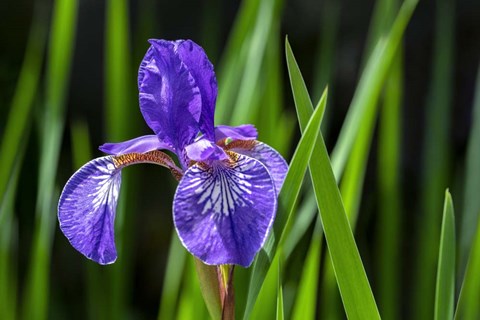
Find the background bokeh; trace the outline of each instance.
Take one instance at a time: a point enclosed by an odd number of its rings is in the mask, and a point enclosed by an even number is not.
[[[122,247],[116,266],[98,267],[76,252],[61,233],[55,221],[55,199],[47,214],[39,208],[39,189],[44,188],[39,173],[43,154],[50,144],[60,141],[58,167],[55,160],[50,163],[54,183],[53,200],[73,172],[89,158],[103,155],[96,147],[105,142],[114,142],[150,133],[138,109],[136,74],[150,38],[175,39],[192,39],[205,49],[219,76],[224,76],[230,62],[225,52],[232,39],[232,29],[243,5],[240,1],[207,0],[203,1],[109,1],[77,0],[75,30],[72,38],[71,65],[62,81],[64,88],[59,98],[60,140],[43,135],[49,114],[51,65],[64,63],[50,57],[54,6],[63,1],[29,0],[2,0],[0,6],[0,139],[4,139],[13,98],[16,93],[29,37],[35,15],[37,28],[46,28],[47,34],[38,36],[46,47],[41,49],[39,79],[18,150],[14,163],[19,163],[18,185],[12,208],[13,220],[0,222],[11,231],[8,249],[16,290],[12,293],[20,314],[27,303],[37,233],[40,215],[50,214],[51,238],[45,241],[47,275],[45,291],[48,319],[120,318],[129,319],[157,318],[172,235],[171,205],[175,183],[169,172],[155,166],[130,166],[123,185],[124,209],[120,219]],[[480,3],[472,0],[446,1],[419,2],[406,30],[402,46],[403,65],[400,122],[399,179],[401,214],[398,237],[398,307],[394,313],[399,318],[416,313],[412,299],[417,289],[414,277],[420,250],[418,234],[425,211],[422,203],[426,186],[423,180],[429,166],[427,149],[433,144],[444,144],[446,152],[437,159],[441,163],[447,157],[437,203],[442,207],[444,189],[450,186],[457,211],[461,213],[466,153],[472,124],[475,87],[480,55]],[[277,146],[288,160],[300,136],[284,56],[284,42],[287,35],[315,105],[325,86],[329,85],[328,107],[323,129],[328,149],[333,149],[373,42],[370,31],[375,1],[274,1],[273,23],[262,40],[267,40],[266,51],[250,52],[249,59],[257,59],[260,66],[256,86],[260,93],[252,98],[224,99],[221,108],[232,108],[249,102],[260,110],[254,119],[267,119],[268,81],[274,78],[281,114],[290,120],[281,121],[274,126],[287,143],[268,141],[276,132],[260,132],[260,139]],[[379,204],[378,147],[381,132],[377,128],[374,134],[363,186],[355,237],[375,296],[379,280],[375,250],[381,225]],[[292,284],[301,276],[294,272],[301,267],[314,227],[313,221],[301,239],[287,270]],[[444,44],[436,42],[438,6],[451,6],[447,12],[453,23],[446,30]],[[445,133],[445,139],[428,138],[430,119],[443,112],[447,121],[438,130]],[[441,54],[452,54],[440,68],[434,63]],[[248,34],[241,41],[245,42],[264,31],[247,29]],[[267,73],[269,61],[277,66],[278,75],[272,77]],[[435,110],[436,95],[446,105],[445,109]],[[235,124],[236,118],[222,117]]]

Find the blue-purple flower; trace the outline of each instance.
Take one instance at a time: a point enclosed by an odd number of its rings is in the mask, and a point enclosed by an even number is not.
[[[106,143],[99,148],[109,155],[92,160],[79,169],[67,182],[61,195],[58,208],[58,216],[61,229],[74,248],[90,259],[102,264],[112,264],[117,257],[114,239],[114,225],[115,213],[121,181],[121,170],[128,165],[140,163],[154,163],[168,168],[179,182],[173,201],[173,217],[176,230],[181,241],[187,250],[205,263],[210,265],[235,264],[248,267],[264,243],[274,220],[277,204],[277,196],[280,190],[288,167],[285,161],[273,148],[256,140],[257,132],[253,125],[229,126],[214,126],[214,113],[217,94],[217,85],[213,67],[202,48],[190,40],[169,41],[161,40],[150,40],[150,46],[140,66],[138,78],[140,109],[146,122],[155,134],[140,137],[120,143]],[[167,155],[159,150],[169,150],[178,156],[178,164]]]

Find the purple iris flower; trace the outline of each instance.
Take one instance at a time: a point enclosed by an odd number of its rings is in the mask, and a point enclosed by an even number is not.
[[[155,134],[139,137],[125,142],[104,144],[99,149],[109,155],[92,160],[79,169],[67,182],[60,197],[58,208],[58,217],[61,229],[74,248],[90,259],[100,264],[112,264],[117,257],[114,239],[114,220],[121,180],[121,170],[126,166],[139,163],[151,163],[167,167],[179,182],[173,201],[173,217],[176,230],[181,241],[187,250],[208,265],[235,264],[248,267],[265,242],[274,219],[277,206],[277,198],[288,168],[287,164],[277,151],[265,144],[256,140],[257,132],[253,125],[229,126],[214,126],[214,113],[217,94],[217,84],[213,67],[202,48],[190,40],[169,41],[161,40],[150,40],[150,46],[140,66],[138,78],[140,109],[146,122]],[[178,156],[178,164],[167,155],[159,150],[169,150]]]

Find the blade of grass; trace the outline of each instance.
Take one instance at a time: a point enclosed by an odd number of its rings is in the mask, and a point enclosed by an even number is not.
[[[320,136],[311,156],[316,160],[310,163],[310,172],[325,235],[330,252],[339,288],[347,315],[351,319],[376,319],[380,318],[362,262],[352,234],[335,179],[322,136]],[[304,128],[308,114],[312,112],[311,102],[290,46],[287,39],[286,44],[286,51],[287,61],[298,118],[301,128]]]
[[[254,27],[260,2],[256,0],[244,0],[242,3],[234,25],[221,61],[219,65],[218,79],[219,87],[222,88],[218,93],[217,104],[215,115],[216,122],[221,124],[228,123],[231,115],[232,106],[237,96],[238,88],[240,82],[246,59],[246,54],[250,41],[251,31]]]
[[[460,235],[460,251],[459,276],[457,279],[462,282],[462,285],[455,315],[455,319],[473,319],[475,315],[480,314],[480,307],[478,303],[480,300],[480,268],[480,219],[477,218],[480,214],[480,202],[477,192],[480,187],[480,170],[478,170],[478,164],[480,161],[480,154],[478,146],[480,143],[480,64],[477,73],[475,94],[472,113],[472,126],[468,144],[465,177],[465,192],[463,200],[463,208],[462,223]],[[468,260],[464,256],[466,251],[470,253]],[[473,231],[474,226],[477,230]],[[462,267],[466,264],[466,268]]]
[[[71,62],[73,57],[73,50],[76,26],[77,8],[77,0],[56,0],[53,13],[47,66],[45,111],[41,135],[41,148],[40,152],[38,189],[36,209],[36,218],[31,259],[28,271],[23,309],[23,317],[29,319],[46,319],[48,314],[49,282],[49,273],[51,249],[53,234],[55,205],[57,201],[55,189],[55,180],[64,123],[64,116],[65,102],[67,95]]]
[[[450,138],[449,140],[452,99],[454,32],[454,1],[448,0],[437,0],[436,5],[436,22],[434,43],[433,70],[426,111],[423,165],[421,209],[423,213],[418,223],[418,247],[414,279],[415,286],[413,290],[412,301],[415,319],[425,319],[432,318],[433,314],[431,306],[434,302],[435,278],[435,271],[438,257],[436,253],[439,245],[442,201],[443,193],[448,184],[450,168]]]
[[[445,199],[443,213],[438,263],[436,287],[434,320],[452,319],[454,315],[455,278],[455,267],[456,257],[455,248],[456,244],[455,233],[455,226],[454,209],[452,199],[448,189],[445,191]]]
[[[378,259],[377,273],[378,277],[378,297],[381,314],[387,319],[400,319],[400,284],[401,262],[400,264],[402,215],[401,202],[400,179],[399,175],[400,169],[401,139],[400,135],[401,129],[401,104],[403,89],[403,64],[401,52],[398,52],[386,83],[383,103],[383,107],[380,113],[377,156],[378,160],[379,213],[378,219],[376,255]]]
[[[316,224],[314,232],[307,255],[303,269],[301,278],[292,314],[291,319],[296,320],[301,320],[316,319],[317,295],[320,266],[322,236],[323,234],[320,220],[318,220]]]
[[[41,1],[36,1],[31,28],[30,29],[24,59],[6,123],[5,131],[3,131],[0,148],[0,179],[0,203],[1,203],[11,177],[12,170],[18,155],[18,146],[28,130],[27,127],[30,121],[34,98],[37,92],[42,63],[44,58],[47,32],[47,11]]]
[[[134,130],[137,123],[135,119],[139,118],[138,109],[133,107],[132,90],[135,85],[136,76],[131,77],[130,67],[129,22],[128,0],[109,0],[106,4],[105,47],[105,87],[106,91],[105,100],[105,113],[107,138],[113,142],[131,139],[134,135]],[[110,305],[109,312],[111,319],[121,319],[126,313],[128,302],[127,298],[130,291],[132,277],[130,277],[133,259],[131,259],[135,221],[133,214],[128,214],[135,211],[135,193],[130,191],[136,189],[136,182],[127,170],[122,175],[122,188],[115,220],[116,241],[119,258],[116,263],[109,268],[109,275]]]
[[[249,43],[245,67],[240,85],[238,89],[238,96],[232,112],[233,114],[230,122],[233,124],[239,124],[250,123],[254,119],[254,115],[258,108],[256,108],[255,98],[258,97],[258,86],[261,74],[260,72],[264,58],[268,41],[269,35],[274,25],[279,18],[279,15],[282,1],[278,0],[266,0],[261,2],[257,15],[255,27],[252,31],[250,45]]]
[[[249,319],[259,293],[272,261],[276,246],[281,244],[284,231],[292,213],[298,196],[306,169],[320,128],[321,120],[326,103],[327,95],[326,89],[317,107],[313,113],[300,140],[290,163],[288,172],[278,199],[279,204],[277,211],[277,216],[274,223],[273,230],[263,248],[259,253],[256,258],[253,265],[250,278],[246,305],[242,319]]]
[[[14,205],[20,169],[22,161],[16,161],[12,169],[11,178],[7,186],[5,194],[0,206],[0,227],[2,231],[0,234],[0,301],[3,301],[0,311],[0,319],[10,320],[16,319],[17,305],[17,284],[16,280],[17,272],[15,258],[15,240],[17,236],[16,231],[16,218],[14,214]],[[20,145],[18,158],[22,160],[24,153],[25,143]]]
[[[332,97],[334,97],[334,90],[332,78],[332,74],[334,73],[335,59],[335,51],[337,35],[339,27],[340,7],[340,2],[333,0],[328,0],[323,2],[323,7],[320,27],[321,27],[318,52],[316,56],[318,57],[315,69],[312,93],[313,93],[313,102],[318,100],[323,90],[328,84],[330,94],[329,105],[333,105],[332,101]],[[334,110],[327,105],[326,112],[322,121],[322,133],[327,141],[327,135],[330,116]]]
[[[158,316],[158,320],[169,319],[173,319],[176,311],[177,302],[180,290],[182,275],[185,268],[185,262],[187,253],[181,244],[174,229],[172,233],[166,269],[164,277],[163,287],[161,297],[160,308]]]
[[[480,299],[480,273],[477,271],[480,270],[480,218],[477,221],[477,229],[472,247],[472,250],[468,261],[464,279],[462,285],[455,313],[455,319],[475,319],[478,314],[480,314],[480,306],[478,302]]]
[[[480,211],[480,197],[478,197],[478,190],[480,190],[480,172],[478,165],[480,162],[480,139],[480,66],[479,64],[477,75],[475,94],[472,110],[472,124],[469,139],[466,160],[465,183],[463,203],[463,207],[460,236],[460,257],[458,275],[457,279],[461,281],[464,275],[469,255],[471,251],[472,245],[476,230],[475,229]]]
[[[283,320],[284,318],[284,311],[283,292],[282,282],[281,279],[282,279],[280,270],[281,270],[280,260],[278,264],[277,283],[277,303],[276,320]]]
[[[375,47],[369,59],[363,72],[351,103],[346,117],[331,157],[334,172],[337,179],[340,178],[356,137],[360,128],[363,116],[371,113],[370,109],[375,108],[385,81],[388,72],[402,38],[407,25],[419,0],[406,0],[401,7],[390,32],[387,37],[382,37]]]
[[[200,284],[198,280],[195,268],[193,256],[189,255],[186,264],[184,275],[184,279],[180,297],[178,312],[176,318],[180,320],[187,319],[208,319],[208,313],[200,291]]]

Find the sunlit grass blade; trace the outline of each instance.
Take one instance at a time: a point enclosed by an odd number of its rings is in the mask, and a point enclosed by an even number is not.
[[[388,72],[402,38],[407,25],[419,0],[406,0],[401,7],[390,32],[387,36],[381,38],[370,56],[360,80],[349,108],[349,111],[344,122],[336,144],[331,156],[333,169],[337,179],[339,179],[351,151],[354,139],[358,133],[364,114],[371,114],[371,109],[375,109]]]
[[[51,247],[54,229],[55,216],[55,205],[57,201],[55,189],[55,181],[64,124],[64,117],[65,101],[67,96],[70,70],[73,54],[73,49],[75,37],[77,10],[77,1],[73,0],[55,0],[51,29],[46,76],[45,111],[43,115],[41,131],[41,145],[39,165],[39,174],[36,210],[36,218],[31,258],[27,276],[26,289],[24,293],[25,299],[23,305],[23,317],[27,319],[46,319],[48,314],[49,284],[49,278]]]
[[[466,265],[468,260],[468,256],[471,252],[472,244],[476,230],[477,221],[480,213],[480,198],[477,191],[480,190],[480,171],[479,167],[480,159],[480,73],[480,66],[478,67],[474,102],[472,109],[472,120],[471,131],[469,137],[468,147],[466,159],[465,182],[463,202],[463,208],[461,226],[461,231],[459,235],[460,249],[458,277],[457,279],[462,280],[465,272]]]
[[[6,122],[6,126],[2,136],[0,148],[0,203],[1,203],[11,176],[13,166],[18,155],[18,147],[28,128],[34,98],[37,92],[41,68],[44,56],[47,32],[47,13],[41,1],[37,1],[34,13],[21,71],[19,77]]]
[[[172,231],[172,233],[166,269],[164,277],[163,287],[161,297],[160,308],[158,316],[158,320],[173,319],[176,312],[177,301],[181,285],[181,281],[187,255],[186,251],[181,244],[175,231]]]
[[[335,72],[335,55],[338,35],[340,16],[340,2],[335,0],[328,0],[323,2],[322,6],[321,27],[319,35],[319,47],[317,51],[312,93],[313,101],[317,101],[320,97],[324,88],[328,85],[330,94],[330,96],[323,120],[322,121],[322,133],[325,139],[327,139],[330,115],[335,111],[329,107],[332,103],[332,97],[334,97],[334,88],[332,79]]]
[[[117,142],[129,139],[135,136],[134,131],[136,124],[140,122],[141,117],[137,108],[131,107],[139,104],[133,102],[133,91],[136,85],[136,76],[131,71],[130,58],[128,0],[108,0],[106,4],[105,45],[105,106],[106,134],[108,141]],[[136,189],[135,185],[136,181],[127,169],[122,175],[122,187],[118,207],[116,211],[115,225],[116,241],[119,258],[109,271],[109,295],[111,303],[109,307],[110,316],[114,319],[120,319],[128,309],[128,296],[132,283],[131,270],[132,266],[131,249],[133,245],[135,218],[135,192],[131,191]]]
[[[316,160],[310,162],[309,168],[326,239],[328,244],[338,284],[347,316],[351,319],[379,319],[379,315],[371,289],[343,206],[342,201],[322,136],[320,136],[311,156]],[[306,119],[312,111],[312,105],[289,43],[286,40],[286,49],[287,63],[291,79],[292,89],[297,109],[297,113],[301,129],[305,128]]]
[[[316,319],[317,295],[320,266],[322,235],[323,235],[320,220],[318,220],[316,224],[314,232],[303,268],[298,290],[292,314],[291,319],[296,320],[301,320]]]
[[[455,6],[453,0],[437,0],[436,5],[436,11],[435,18],[436,22],[432,63],[432,73],[426,110],[425,134],[423,144],[423,154],[421,190],[421,216],[417,223],[417,247],[418,247],[414,278],[414,284],[412,300],[415,319],[425,319],[432,318],[433,312],[431,306],[434,302],[435,276],[434,276],[438,258],[437,253],[439,244],[443,193],[449,183],[450,167],[450,129],[453,84],[453,54],[455,46],[454,33]]]
[[[0,204],[0,294],[0,299],[3,303],[0,309],[0,319],[12,320],[17,318],[17,271],[15,257],[16,259],[16,244],[18,235],[17,233],[16,218],[14,214],[14,207],[20,168],[23,161],[16,161],[12,169],[10,182],[7,186],[3,199]],[[19,149],[18,159],[22,159],[24,154],[24,142]]]
[[[279,203],[276,217],[273,228],[273,232],[268,239],[264,247],[257,256],[254,262],[249,283],[246,307],[243,315],[243,319],[249,319],[264,280],[272,262],[276,247],[282,241],[283,233],[295,206],[295,205],[312,151],[319,132],[321,121],[327,98],[327,91],[325,91],[316,109],[313,113],[300,140],[290,163],[288,172],[278,199]]]
[[[277,303],[276,320],[283,320],[284,318],[284,309],[283,294],[283,290],[281,272],[281,266],[279,261],[278,265],[277,284]]]
[[[209,319],[207,310],[200,291],[200,283],[199,283],[194,264],[194,256],[189,255],[186,261],[186,267],[183,276],[184,276],[179,303],[178,312],[175,318],[179,320],[188,319]]]
[[[258,10],[256,23],[251,35],[251,39],[248,47],[245,66],[244,67],[242,79],[238,88],[238,96],[235,103],[231,120],[231,124],[242,124],[252,122],[255,117],[255,113],[257,112],[256,103],[259,96],[258,89],[260,82],[262,65],[265,56],[269,35],[274,25],[279,18],[280,6],[281,0],[266,0],[260,2],[260,6]]]
[[[271,266],[268,270],[267,274],[263,280],[263,284],[258,295],[256,299],[255,304],[250,317],[252,319],[275,319],[278,309],[278,305],[273,302],[278,300],[278,282],[281,281],[280,276],[280,272],[279,267],[281,258],[281,254],[276,254],[271,264]]]
[[[401,265],[400,258],[402,233],[401,232],[402,219],[400,177],[401,135],[401,107],[403,91],[403,61],[401,52],[399,51],[394,61],[386,82],[382,109],[380,113],[377,156],[378,160],[378,194],[379,210],[376,247],[377,267],[377,274],[378,280],[377,284],[380,313],[387,319],[400,319],[400,281]]]
[[[452,319],[454,315],[455,278],[455,273],[456,253],[455,249],[456,245],[455,226],[454,209],[451,195],[448,190],[445,193],[445,198],[443,214],[438,263],[437,273],[434,320]]]
[[[480,272],[477,271],[480,270],[480,218],[477,221],[477,228],[470,256],[468,261],[464,279],[462,285],[455,313],[455,320],[471,319],[475,319],[478,314],[480,314]]]
[[[227,123],[231,116],[231,106],[235,104],[239,84],[246,59],[246,54],[250,40],[251,32],[254,27],[260,2],[256,0],[243,0],[225,50],[218,68],[217,76],[220,89],[218,95],[215,116],[216,123]]]

